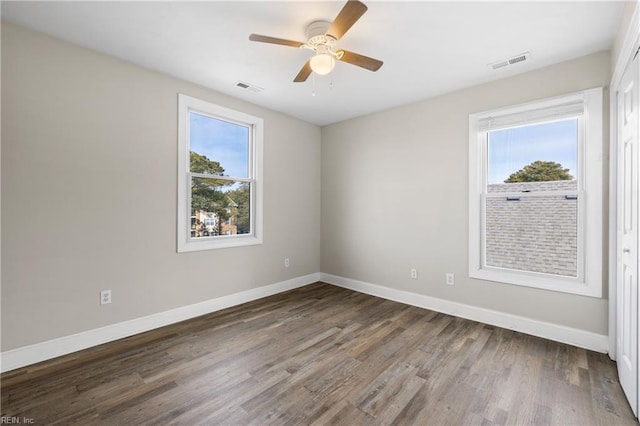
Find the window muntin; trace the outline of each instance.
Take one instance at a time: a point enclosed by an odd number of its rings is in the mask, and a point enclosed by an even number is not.
[[[574,94],[507,108],[470,115],[469,266],[469,277],[572,293],[600,297],[602,268],[602,89],[598,88]],[[520,182],[521,171],[536,160],[557,163],[541,182]],[[538,164],[524,173],[527,179],[545,169]]]
[[[261,232],[262,218],[261,174],[262,166],[262,119],[179,94],[179,151],[178,252],[258,244],[262,242]]]

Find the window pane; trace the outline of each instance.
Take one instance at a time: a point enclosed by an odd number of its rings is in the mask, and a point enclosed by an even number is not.
[[[572,277],[578,277],[577,248],[577,198],[574,191],[567,191],[567,195],[553,196],[532,196],[525,194],[521,196],[488,197],[486,204],[486,227],[485,236],[486,254],[485,265],[490,266],[524,271],[544,273]]]
[[[191,179],[191,238],[214,237],[224,235],[238,235],[251,233],[250,202],[251,198],[250,183],[209,178],[196,178]]]
[[[569,180],[575,180],[578,175],[578,118],[493,131],[488,133],[488,192],[500,192],[509,191],[508,186],[512,183]],[[494,186],[498,184],[507,185],[507,189]]]
[[[203,115],[193,112],[189,112],[189,121],[190,172],[204,173],[245,178],[249,178],[249,128],[244,126]]]

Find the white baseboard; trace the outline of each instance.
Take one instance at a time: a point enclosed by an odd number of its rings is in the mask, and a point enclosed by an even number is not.
[[[608,336],[569,327],[554,324],[464,304],[405,291],[397,290],[387,287],[355,280],[324,273],[321,273],[321,281],[345,288],[379,297],[455,316],[512,330],[603,353],[607,353],[609,348]]]
[[[178,308],[163,312],[43,342],[10,350],[0,353],[0,371],[5,372],[98,345],[224,309],[230,307],[321,281],[348,289],[407,304],[472,320],[604,353],[608,352],[609,344],[607,336],[500,312],[432,297],[323,273],[314,273],[308,275]]]
[[[10,350],[0,353],[0,371],[5,372],[91,347],[161,327],[265,297],[307,285],[315,282],[320,281],[320,273],[311,274],[237,293],[158,313],[51,340]]]

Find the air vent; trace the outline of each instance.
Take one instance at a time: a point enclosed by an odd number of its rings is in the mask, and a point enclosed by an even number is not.
[[[237,81],[234,85],[240,88],[254,92],[260,92],[264,90],[263,88],[256,86],[246,82],[241,81]]]
[[[520,55],[520,56],[513,58],[508,61],[510,65],[524,61],[528,58],[527,57],[526,55]]]
[[[520,54],[508,59],[501,60],[493,63],[488,64],[488,67],[493,70],[507,67],[528,60],[530,55],[529,51],[524,53]]]
[[[497,69],[505,67],[509,65],[509,61],[501,61],[499,62],[488,65],[493,69]]]

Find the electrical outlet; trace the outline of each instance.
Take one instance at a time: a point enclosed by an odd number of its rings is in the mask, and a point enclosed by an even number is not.
[[[112,300],[111,299],[111,290],[104,290],[100,292],[100,301],[101,305],[108,304],[110,304]]]
[[[454,273],[446,273],[446,284],[452,286],[455,284],[455,280]]]
[[[289,258],[285,258],[284,260],[284,264],[285,268],[289,268],[290,266],[290,262]]]
[[[411,279],[417,279],[418,277],[417,269],[412,268],[410,272],[410,275]]]

